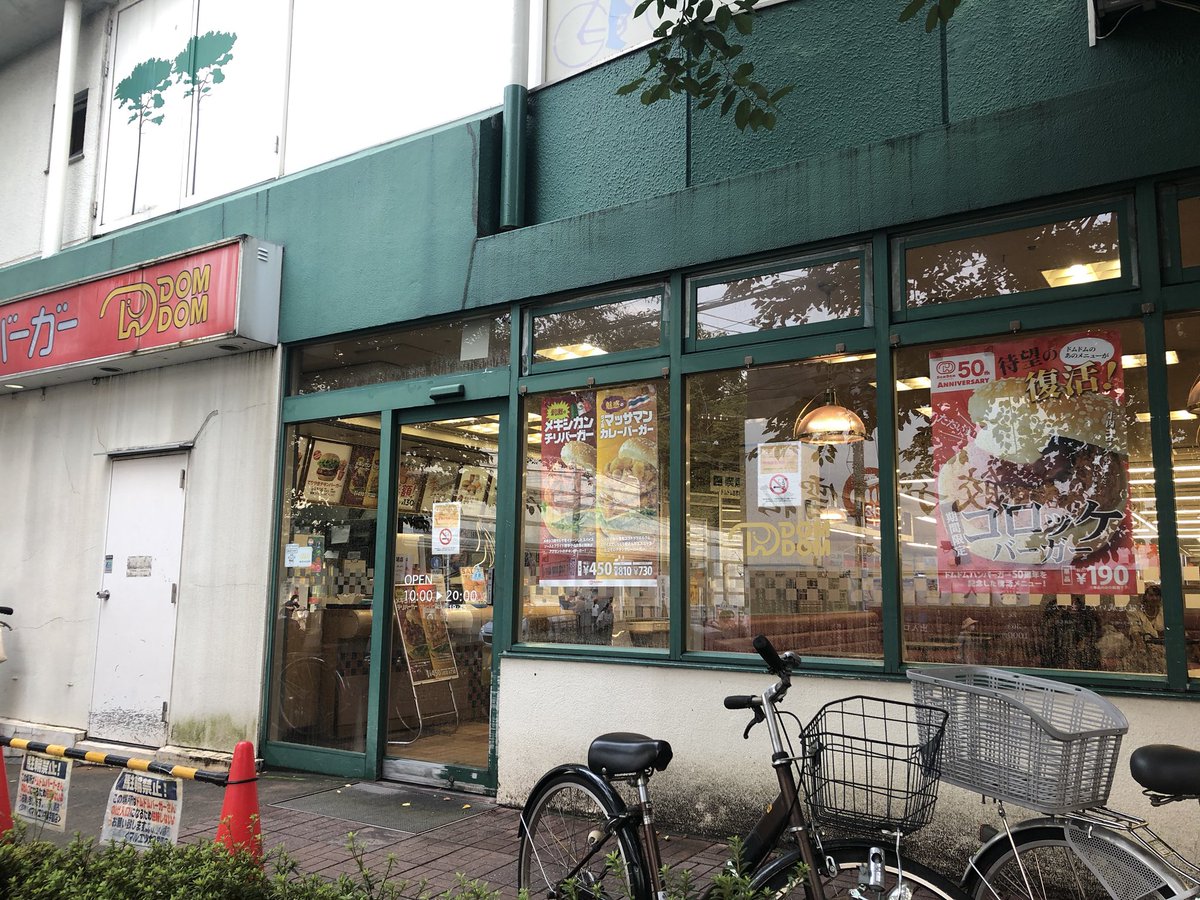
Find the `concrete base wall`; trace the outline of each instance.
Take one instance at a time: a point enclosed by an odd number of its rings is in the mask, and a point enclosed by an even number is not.
[[[653,795],[661,821],[726,837],[745,831],[777,791],[765,725],[753,730],[747,742],[741,737],[750,715],[723,709],[725,695],[759,693],[771,682],[767,674],[661,668],[508,658],[502,661],[498,713],[499,800],[505,804],[522,805],[538,777],[556,763],[585,761],[589,740],[606,731],[633,731],[670,741],[675,754],[669,769],[653,778]],[[1200,834],[1195,827],[1195,805],[1182,803],[1154,810],[1128,775],[1128,753],[1136,747],[1158,741],[1200,748],[1200,720],[1190,702],[1120,697],[1115,701],[1130,720],[1109,806],[1146,817],[1162,836],[1191,858],[1200,857]],[[980,822],[997,823],[992,806],[983,807],[978,796],[943,784],[935,822],[908,841],[911,851],[939,869],[955,872],[975,843]],[[911,702],[908,682],[797,676],[784,705],[806,723],[825,702],[857,694]],[[1025,818],[1030,812],[1010,807],[1010,818]],[[799,725],[788,728],[794,741]]]

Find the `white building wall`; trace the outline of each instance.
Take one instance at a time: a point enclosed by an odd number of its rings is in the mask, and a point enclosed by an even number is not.
[[[670,741],[675,755],[667,771],[652,778],[652,793],[660,819],[722,835],[743,834],[777,790],[765,725],[753,730],[747,742],[741,736],[751,714],[725,710],[721,701],[726,695],[759,693],[772,682],[768,674],[507,658],[501,664],[497,718],[498,798],[504,804],[521,805],[542,773],[560,762],[585,762],[589,741],[608,731],[631,731]],[[1130,731],[1124,740],[1109,805],[1147,818],[1160,834],[1191,858],[1200,857],[1200,833],[1195,826],[1195,806],[1183,803],[1154,810],[1128,775],[1128,753],[1146,743],[1173,743],[1200,748],[1200,720],[1190,702],[1121,697],[1114,700],[1130,720]],[[979,823],[999,824],[991,810],[966,791],[942,785],[936,821],[909,841],[915,856],[941,870],[954,871],[977,843]],[[908,682],[797,676],[784,705],[806,723],[826,702],[857,694],[912,702]],[[1011,818],[1026,818],[1028,811],[1009,808]],[[794,740],[800,727],[794,724],[789,729]]]
[[[40,255],[40,246],[59,52],[56,38],[0,69],[0,181],[0,208],[5,222],[0,229],[0,266]],[[103,88],[102,69],[106,40],[107,11],[88,18],[82,25],[73,94],[85,89],[89,91],[83,157],[69,164],[66,188],[67,204],[64,217],[63,243],[69,244],[88,239],[92,232],[91,208],[95,191]]]
[[[5,635],[8,660],[0,668],[0,719],[47,724],[66,730],[85,730],[92,690],[99,602],[96,598],[103,565],[111,451],[194,441],[190,450],[169,738],[174,745],[229,751],[238,739],[256,740],[260,710],[267,589],[270,568],[279,392],[279,351],[266,350],[251,353],[0,397],[0,459],[8,460],[11,477],[0,481],[0,605],[14,606],[13,631]]]

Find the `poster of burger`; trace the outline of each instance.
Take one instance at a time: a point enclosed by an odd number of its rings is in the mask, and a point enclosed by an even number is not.
[[[660,545],[659,498],[660,477],[657,465],[658,414],[656,389],[649,384],[623,388],[565,393],[543,397],[540,487],[541,527],[539,581],[546,586],[655,586]]]
[[[341,503],[352,449],[349,445],[317,439],[310,441],[302,494],[305,499],[313,502],[334,505]]]
[[[1135,566],[1129,498],[1120,338],[1115,332],[1098,331],[1075,335],[1052,335],[950,349],[930,354],[933,458],[937,492],[938,574],[942,592],[995,591],[1022,593],[1116,592],[1133,585]]]

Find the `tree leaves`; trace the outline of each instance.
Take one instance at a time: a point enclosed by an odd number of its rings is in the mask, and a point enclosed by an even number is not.
[[[741,130],[772,130],[777,120],[777,105],[793,88],[789,86],[773,91],[753,79],[755,65],[746,61],[734,68],[733,62],[744,50],[744,46],[731,40],[728,35],[742,36],[752,34],[754,9],[758,0],[641,0],[634,12],[635,18],[655,6],[661,18],[668,8],[677,12],[675,18],[664,18],[654,33],[662,41],[647,50],[647,66],[639,77],[619,87],[618,96],[640,92],[641,103],[648,105],[682,94],[695,100],[697,109],[706,109],[720,99],[720,114],[723,118],[733,109],[735,125]]]

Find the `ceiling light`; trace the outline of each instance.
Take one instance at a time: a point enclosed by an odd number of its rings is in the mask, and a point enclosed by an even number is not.
[[[847,515],[844,510],[836,508],[828,508],[820,510],[819,519],[825,521],[838,521],[843,522],[847,520]]]
[[[801,415],[795,422],[793,435],[795,439],[804,443],[825,445],[858,443],[865,440],[867,436],[865,426],[861,418],[851,410],[837,404],[834,393],[832,389],[826,391],[825,404]]]
[[[876,353],[864,353],[860,354],[846,354],[828,357],[824,358],[822,361],[832,364],[837,364],[872,360],[876,358]]]
[[[1120,258],[1108,260],[1103,260],[1091,263],[1079,263],[1063,268],[1042,270],[1042,274],[1049,286],[1053,288],[1119,278],[1121,274],[1121,267]]]
[[[931,406],[923,406],[919,407],[918,406],[916,411],[926,418],[932,420],[933,410]]]
[[[578,344],[566,345],[543,349],[535,352],[536,356],[555,361],[562,361],[606,354],[609,351],[586,342]]]
[[[1137,354],[1127,354],[1121,356],[1121,364],[1124,369],[1131,369],[1145,367],[1147,364],[1147,356],[1144,352]],[[1175,365],[1179,363],[1178,353],[1172,349],[1165,352],[1165,365]]]
[[[1174,421],[1184,421],[1193,420],[1198,418],[1197,412],[1192,412],[1189,406],[1189,409],[1171,410],[1169,414],[1169,418]],[[1147,412],[1136,413],[1136,421],[1140,423],[1148,423],[1151,419],[1151,414]],[[1189,396],[1189,404],[1192,402]]]
[[[9,389],[16,390],[20,390],[24,389],[23,385],[15,384],[5,384],[4,387]]]

